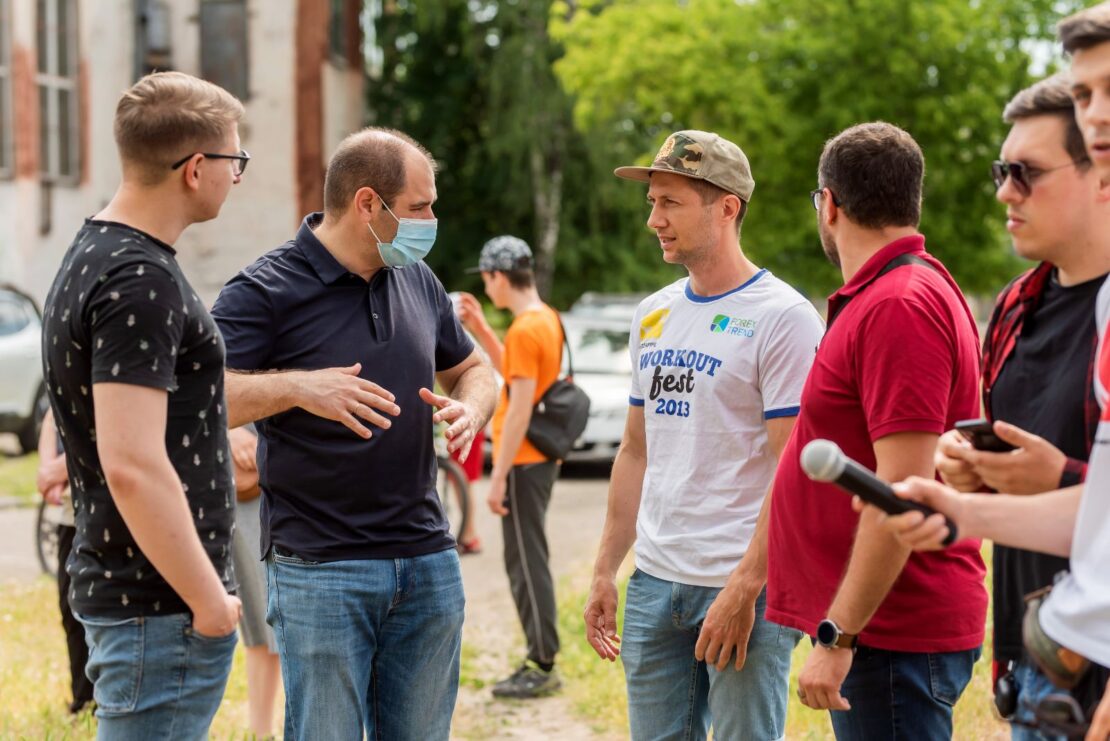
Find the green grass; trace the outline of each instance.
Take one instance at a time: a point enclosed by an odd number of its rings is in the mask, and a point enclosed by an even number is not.
[[[14,497],[30,504],[38,500],[35,485],[38,464],[38,456],[36,452],[30,454],[16,457],[0,456],[0,498],[7,497]]]
[[[58,613],[56,583],[46,576],[28,585],[0,585],[0,708],[0,739],[24,739],[79,740],[94,739],[96,735],[95,719],[87,712],[72,720],[65,707],[70,697],[65,640]],[[241,645],[237,648],[226,693],[212,726],[212,737],[216,739],[248,739],[253,737],[248,731],[244,655]]]
[[[45,577],[29,585],[0,585],[0,706],[0,739],[94,739],[96,723],[88,714],[71,720],[63,709],[69,690],[64,638],[58,617],[55,582]],[[581,613],[589,587],[586,573],[560,582],[559,625],[563,646],[560,656],[560,670],[573,712],[599,732],[627,736],[627,710],[622,666],[600,660],[585,641]],[[991,716],[989,687],[989,645],[970,684],[956,708],[954,739],[1008,738],[1007,726]],[[227,691],[212,727],[213,739],[246,739],[247,734],[246,685],[241,646],[236,653]],[[803,707],[791,691],[786,734],[789,739],[828,739],[833,737],[827,714]],[[486,682],[478,677],[479,647],[464,643],[461,664],[461,684],[481,690]],[[793,656],[791,688],[796,687],[796,676],[810,648],[804,639]]]
[[[624,674],[620,665],[601,661],[585,639],[582,610],[588,595],[588,581],[580,577],[560,583],[559,624],[561,637],[560,668],[565,680],[566,692],[571,699],[575,711],[599,731],[619,735],[627,735],[627,709]],[[954,739],[1009,739],[1008,725],[993,716],[990,686],[990,633],[988,629],[982,658],[975,666],[972,680],[954,711]],[[809,641],[802,639],[792,658],[786,738],[793,740],[833,739],[828,713],[807,708],[796,698],[797,677],[811,648]],[[990,594],[990,546],[984,546],[983,553],[988,569],[987,589]],[[620,585],[623,606],[623,596],[627,583],[626,578]],[[623,625],[623,609],[618,617],[618,626]]]

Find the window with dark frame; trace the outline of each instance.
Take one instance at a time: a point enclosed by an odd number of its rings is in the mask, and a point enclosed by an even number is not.
[[[199,26],[200,30],[200,65],[201,77],[223,88],[245,102],[249,97],[249,58],[247,9],[245,0],[202,0],[200,4]]]
[[[134,69],[133,76],[136,81],[149,73],[172,70],[172,48],[170,8],[166,0],[135,0],[134,13]]]
[[[13,133],[14,123],[12,109],[11,41],[11,19],[10,0],[0,0],[0,178],[10,177],[13,173],[14,148],[13,141]]]
[[[40,149],[40,173],[43,181],[61,184],[76,184],[80,171],[80,143],[77,92],[77,68],[78,60],[76,0],[36,0],[36,45],[37,67],[36,81],[39,95]]]
[[[347,56],[347,36],[345,28],[346,0],[330,0],[328,27],[329,53],[334,62],[345,63]]]

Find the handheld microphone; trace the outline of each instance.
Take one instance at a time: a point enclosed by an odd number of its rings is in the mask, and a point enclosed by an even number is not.
[[[815,481],[831,483],[890,514],[895,515],[915,510],[921,512],[927,517],[937,512],[933,508],[898,497],[890,486],[860,464],[845,455],[834,442],[817,438],[806,445],[800,456],[801,467],[808,477]],[[955,523],[945,517],[948,533],[943,542],[945,546],[951,545],[959,537]]]

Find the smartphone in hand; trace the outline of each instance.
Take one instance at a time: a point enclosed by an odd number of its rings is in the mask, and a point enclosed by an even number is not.
[[[1010,452],[1016,447],[1004,441],[995,434],[992,423],[984,419],[971,419],[955,422],[955,428],[964,438],[968,440],[975,449],[990,452]]]

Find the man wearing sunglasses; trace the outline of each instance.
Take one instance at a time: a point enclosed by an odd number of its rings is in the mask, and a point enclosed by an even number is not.
[[[1023,623],[1024,645],[1043,671],[1060,686],[1069,687],[1088,712],[1101,695],[1087,738],[1103,740],[1110,736],[1110,695],[1104,692],[1110,657],[1110,588],[1106,566],[1110,559],[1110,500],[1104,493],[1110,476],[1110,406],[1107,401],[1110,384],[1110,346],[1105,341],[1105,327],[1110,311],[1110,291],[1103,289],[1096,302],[1096,327],[1103,333],[1093,383],[1103,410],[1092,450],[1086,483],[1030,497],[960,493],[932,481],[917,479],[895,486],[899,495],[922,502],[950,517],[963,537],[989,537],[1000,543],[1071,558],[1071,573],[1056,583],[1045,602],[1033,601]],[[1065,51],[1072,55],[1071,90],[1077,120],[1096,174],[1103,183],[1110,182],[1110,3],[1103,3],[1062,20],[1057,29]],[[916,549],[938,549],[948,530],[939,514],[925,519],[917,512],[887,519],[887,526],[903,543]],[[1106,216],[1097,218],[1097,228],[1106,229]]]
[[[1096,366],[1098,335],[1095,319],[1096,299],[1110,266],[1110,187],[1101,187],[1077,125],[1067,77],[1058,74],[1016,94],[1002,116],[1013,125],[991,170],[999,201],[1006,206],[1007,226],[1017,255],[1040,263],[1011,282],[998,298],[984,342],[982,376],[985,412],[999,437],[1017,449],[1006,453],[977,450],[955,429],[944,434],[938,442],[935,465],[946,483],[968,493],[986,488],[1018,494],[1035,494],[1083,482],[1100,413],[1090,379]],[[997,703],[1002,714],[1013,719],[1013,739],[1046,738],[1025,726],[1035,721],[1033,710],[1043,697],[1057,690],[1022,650],[1022,622],[1027,594],[1051,585],[1056,573],[1069,569],[1066,558],[995,544],[993,561],[994,651]]]

